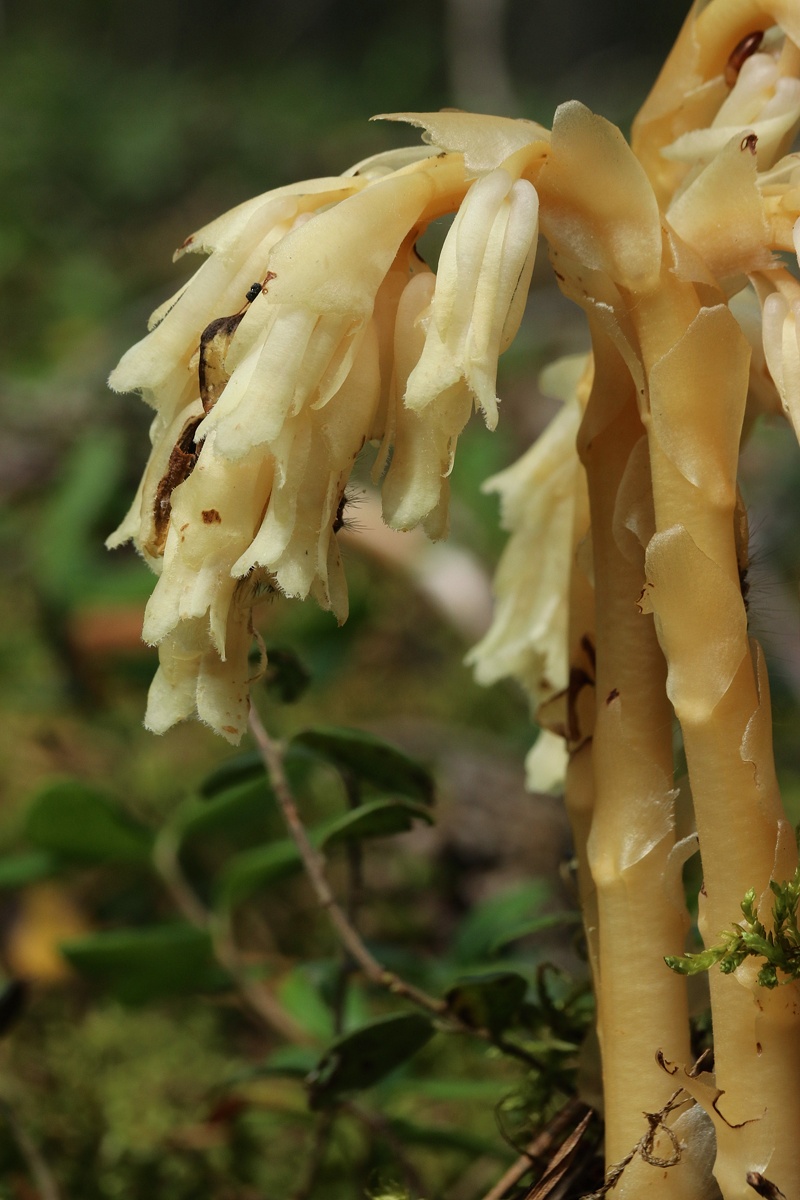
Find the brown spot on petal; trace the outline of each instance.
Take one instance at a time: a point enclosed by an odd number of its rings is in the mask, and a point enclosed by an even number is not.
[[[750,133],[743,138],[740,147],[742,152],[749,150],[751,154],[755,155],[757,151],[758,136],[754,133]]]
[[[619,691],[617,688],[613,688],[609,693],[606,699],[606,704],[608,705],[612,703],[615,699],[619,697]]]
[[[654,611],[653,607],[651,594],[655,585],[648,581],[640,593],[636,603],[637,608],[641,614],[650,614]]]
[[[753,31],[739,41],[730,55],[724,71],[724,77],[726,85],[732,88],[736,82],[740,71],[745,61],[757,51],[763,38],[763,31]]]
[[[568,741],[573,744],[577,743],[583,736],[580,724],[578,709],[578,698],[585,687],[594,687],[594,681],[582,668],[572,667],[569,673],[569,679],[567,691],[567,727]]]
[[[202,510],[202,519],[205,524],[216,524],[221,523],[221,517],[219,511],[215,509]]]
[[[171,498],[173,490],[188,478],[196,465],[201,448],[195,446],[194,435],[203,417],[193,417],[186,423],[170,455],[166,470],[156,489],[153,510],[153,535],[144,548],[155,558],[163,554],[171,515]]]
[[[246,310],[236,314],[218,318],[208,324],[201,335],[198,375],[200,395],[205,413],[209,413],[218,400],[230,377],[224,366],[226,356],[232,340]]]

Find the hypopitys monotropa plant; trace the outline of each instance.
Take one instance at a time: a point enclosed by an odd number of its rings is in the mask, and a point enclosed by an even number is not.
[[[152,317],[150,334],[124,357],[110,381],[119,390],[139,390],[155,410],[151,456],[135,503],[110,544],[132,540],[160,576],[146,613],[144,636],[161,655],[145,721],[157,732],[194,713],[234,743],[246,725],[253,606],[265,590],[315,600],[345,620],[348,595],[336,539],[351,466],[367,441],[378,445],[375,474],[388,524],[442,538],[447,530],[447,482],[459,434],[475,406],[496,425],[496,359],[518,331],[540,229],[561,289],[587,313],[592,355],[553,367],[547,384],[565,403],[550,427],[520,461],[487,485],[499,492],[510,539],[498,572],[496,622],[472,655],[481,680],[512,674],[526,686],[541,734],[529,764],[532,784],[564,775],[597,1003],[608,1164],[626,1161],[648,1128],[643,1113],[664,1112],[663,1128],[617,1179],[617,1194],[739,1198],[774,1186],[788,1197],[800,1195],[800,989],[787,973],[767,990],[750,956],[728,973],[710,970],[715,1074],[693,1066],[685,978],[665,965],[682,957],[687,925],[681,866],[699,847],[704,873],[699,926],[708,947],[736,923],[744,895],[766,937],[772,920],[770,883],[793,878],[797,850],[780,801],[772,758],[769,688],[761,650],[749,633],[741,583],[747,564],[747,519],[735,484],[740,445],[759,413],[783,412],[800,433],[800,284],[777,255],[795,256],[800,208],[800,157],[788,152],[800,121],[800,7],[792,0],[712,0],[695,5],[627,143],[615,126],[573,101],[558,108],[551,132],[534,123],[450,112],[393,116],[422,128],[425,147],[376,156],[340,176],[283,188],[243,204],[188,239],[180,251],[209,254],[196,276]],[[681,726],[697,834],[676,840],[672,716]],[[435,273],[416,255],[415,242],[432,219],[455,212]]]

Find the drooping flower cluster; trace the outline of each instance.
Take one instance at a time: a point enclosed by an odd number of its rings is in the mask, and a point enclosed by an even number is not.
[[[116,390],[138,390],[157,411],[151,431],[153,450],[134,504],[109,545],[131,539],[160,577],[147,608],[143,638],[160,649],[160,668],[151,690],[146,725],[159,732],[195,712],[229,740],[238,741],[247,722],[252,605],[266,592],[313,598],[342,622],[347,617],[347,590],[336,538],[351,469],[366,441],[378,446],[375,474],[381,481],[385,520],[398,530],[421,524],[434,539],[448,531],[448,479],[459,434],[477,403],[491,427],[497,421],[496,360],[519,326],[533,264],[538,230],[537,194],[513,164],[513,154],[545,141],[545,131],[530,122],[438,114],[413,119],[430,129],[431,146],[377,156],[337,178],[308,181],[247,202],[191,236],[177,252],[210,255],[195,276],[151,318],[149,335],[125,355],[109,381]],[[458,208],[435,275],[416,252],[415,244],[431,219]]]
[[[109,381],[116,390],[137,390],[157,410],[151,432],[153,450],[133,507],[108,544],[132,539],[160,578],[148,607],[143,637],[160,648],[160,671],[153,685],[146,723],[158,732],[194,712],[235,742],[247,720],[252,606],[265,592],[315,600],[343,621],[347,614],[347,590],[336,538],[352,465],[367,441],[379,447],[373,473],[381,482],[384,518],[397,529],[422,525],[433,539],[447,534],[448,485],[457,439],[476,404],[491,429],[497,423],[496,361],[519,327],[537,244],[539,192],[546,198],[543,226],[565,291],[586,305],[585,287],[572,268],[594,270],[594,317],[606,324],[634,374],[642,371],[620,287],[637,287],[659,265],[662,217],[678,270],[687,280],[704,275],[733,295],[749,273],[763,307],[765,357],[785,410],[797,418],[791,371],[800,369],[796,332],[800,283],[773,263],[772,248],[791,245],[798,167],[793,155],[774,163],[798,124],[800,83],[790,72],[785,40],[750,38],[720,78],[701,79],[685,36],[678,48],[689,105],[645,106],[638,121],[639,157],[649,170],[653,191],[616,131],[576,103],[561,106],[553,135],[532,123],[451,113],[393,115],[423,128],[428,145],[375,156],[340,176],[284,187],[241,205],[191,236],[175,254],[202,253],[210,256],[193,278],[150,318],[150,334],[126,354]],[[504,566],[497,586],[504,596],[497,623],[474,657],[485,680],[511,672],[523,682],[538,710],[547,692],[565,686],[564,600],[566,581],[543,602],[562,614],[551,630],[519,573]],[[414,245],[431,219],[456,212],[434,275]],[[530,645],[539,644],[540,674],[518,663],[504,640],[528,622]],[[565,544],[530,512],[521,533],[564,558]],[[626,226],[606,219],[625,190],[638,197]],[[760,394],[777,407],[766,371]],[[515,593],[522,610],[509,616]],[[589,205],[580,189],[595,190]]]

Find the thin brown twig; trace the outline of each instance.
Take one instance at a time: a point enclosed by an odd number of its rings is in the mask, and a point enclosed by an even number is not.
[[[343,946],[371,981],[439,1016],[447,1015],[447,1004],[424,992],[384,967],[371,953],[335,898],[324,871],[323,858],[312,844],[300,817],[285,771],[280,747],[268,734],[255,708],[251,705],[249,722],[251,731],[264,761],[269,780],[282,811],[289,831],[300,853],[307,875],[321,907],[325,909]]]
[[[489,1030],[466,1023],[449,1010],[447,1002],[432,996],[383,966],[372,954],[336,899],[325,874],[323,857],[311,842],[301,818],[284,769],[281,745],[268,734],[255,707],[251,705],[249,720],[251,732],[262,757],[272,789],[284,816],[288,830],[296,845],[310,883],[320,905],[326,912],[343,947],[369,980],[393,994],[408,1000],[423,1009],[448,1022],[452,1028],[484,1041],[537,1070],[545,1070],[540,1060],[516,1042],[494,1034]]]
[[[157,837],[153,853],[154,864],[177,907],[190,924],[209,935],[215,956],[222,967],[229,973],[246,1004],[272,1032],[276,1032],[292,1043],[300,1044],[310,1042],[310,1037],[284,1009],[268,990],[254,982],[246,973],[233,937],[228,920],[213,913],[204,906],[185,877],[179,859],[180,840],[174,828],[167,824]]]
[[[361,843],[357,838],[346,839],[345,848],[347,859],[347,886],[345,912],[354,929],[358,930],[358,916],[364,889],[363,864],[363,851]],[[345,1011],[350,980],[355,964],[346,949],[342,946],[342,959],[336,979],[334,998],[332,1004],[334,1019],[334,1032],[338,1036],[344,1032]],[[340,775],[345,791],[350,812],[356,810],[362,801],[358,781],[351,771],[340,770]]]
[[[553,1118],[545,1128],[538,1133],[525,1149],[523,1153],[494,1186],[483,1196],[482,1200],[503,1200],[510,1188],[517,1184],[539,1159],[549,1151],[560,1134],[571,1125],[577,1118],[585,1113],[586,1105],[577,1098],[571,1098]]]

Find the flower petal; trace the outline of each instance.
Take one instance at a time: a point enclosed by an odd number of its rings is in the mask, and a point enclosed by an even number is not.
[[[552,153],[540,171],[537,185],[542,201],[542,231],[550,241],[589,268],[605,272],[614,283],[635,292],[656,286],[661,264],[661,226],[658,205],[647,176],[617,128],[575,100],[557,108],[552,133]]]
[[[768,267],[772,260],[769,244],[769,228],[757,182],[756,160],[747,143],[737,134],[699,173],[668,209],[667,215],[670,225],[703,259],[718,281],[722,281],[743,273]]]
[[[201,437],[217,429],[220,450],[232,457],[243,455],[251,445],[274,442],[289,414],[299,412],[307,402],[323,404],[338,390],[351,367],[375,303],[376,294],[400,247],[432,194],[432,185],[422,172],[381,181],[303,224],[279,243],[270,258],[270,272],[275,274],[259,312],[246,315],[238,330],[226,361],[232,378],[200,430]]]
[[[392,436],[393,452],[391,463],[381,488],[384,521],[394,529],[408,530],[422,522],[432,539],[445,536],[447,525],[448,476],[456,441],[472,409],[472,399],[464,386],[457,383],[439,395],[436,403],[419,413],[402,402],[406,381],[416,366],[425,343],[425,332],[421,317],[430,309],[433,275],[422,274],[415,277],[405,288],[398,307],[395,338],[396,410]]]
[[[532,185],[523,180],[514,181],[502,167],[480,178],[470,189],[449,231],[441,253],[427,336],[420,360],[407,380],[406,405],[419,412],[450,388],[465,382],[483,409],[489,429],[497,424],[496,372],[498,355],[516,331],[521,317],[534,262],[538,227],[538,198]]]
[[[496,613],[489,632],[466,656],[480,683],[489,684],[509,675],[517,679],[527,691],[534,712],[566,688],[568,671],[567,621],[568,613],[567,594],[573,560],[573,526],[576,489],[583,475],[575,444],[583,410],[576,393],[587,363],[583,355],[554,364],[542,386],[570,397],[539,439],[514,465],[486,482],[483,489],[501,494],[501,524],[512,533],[502,555],[495,576]]]
[[[549,141],[550,134],[546,128],[532,121],[446,110],[432,113],[406,113],[379,114],[371,119],[406,123],[422,128],[424,141],[447,152],[462,153],[469,172],[480,173],[493,170],[514,153],[535,143]]]

